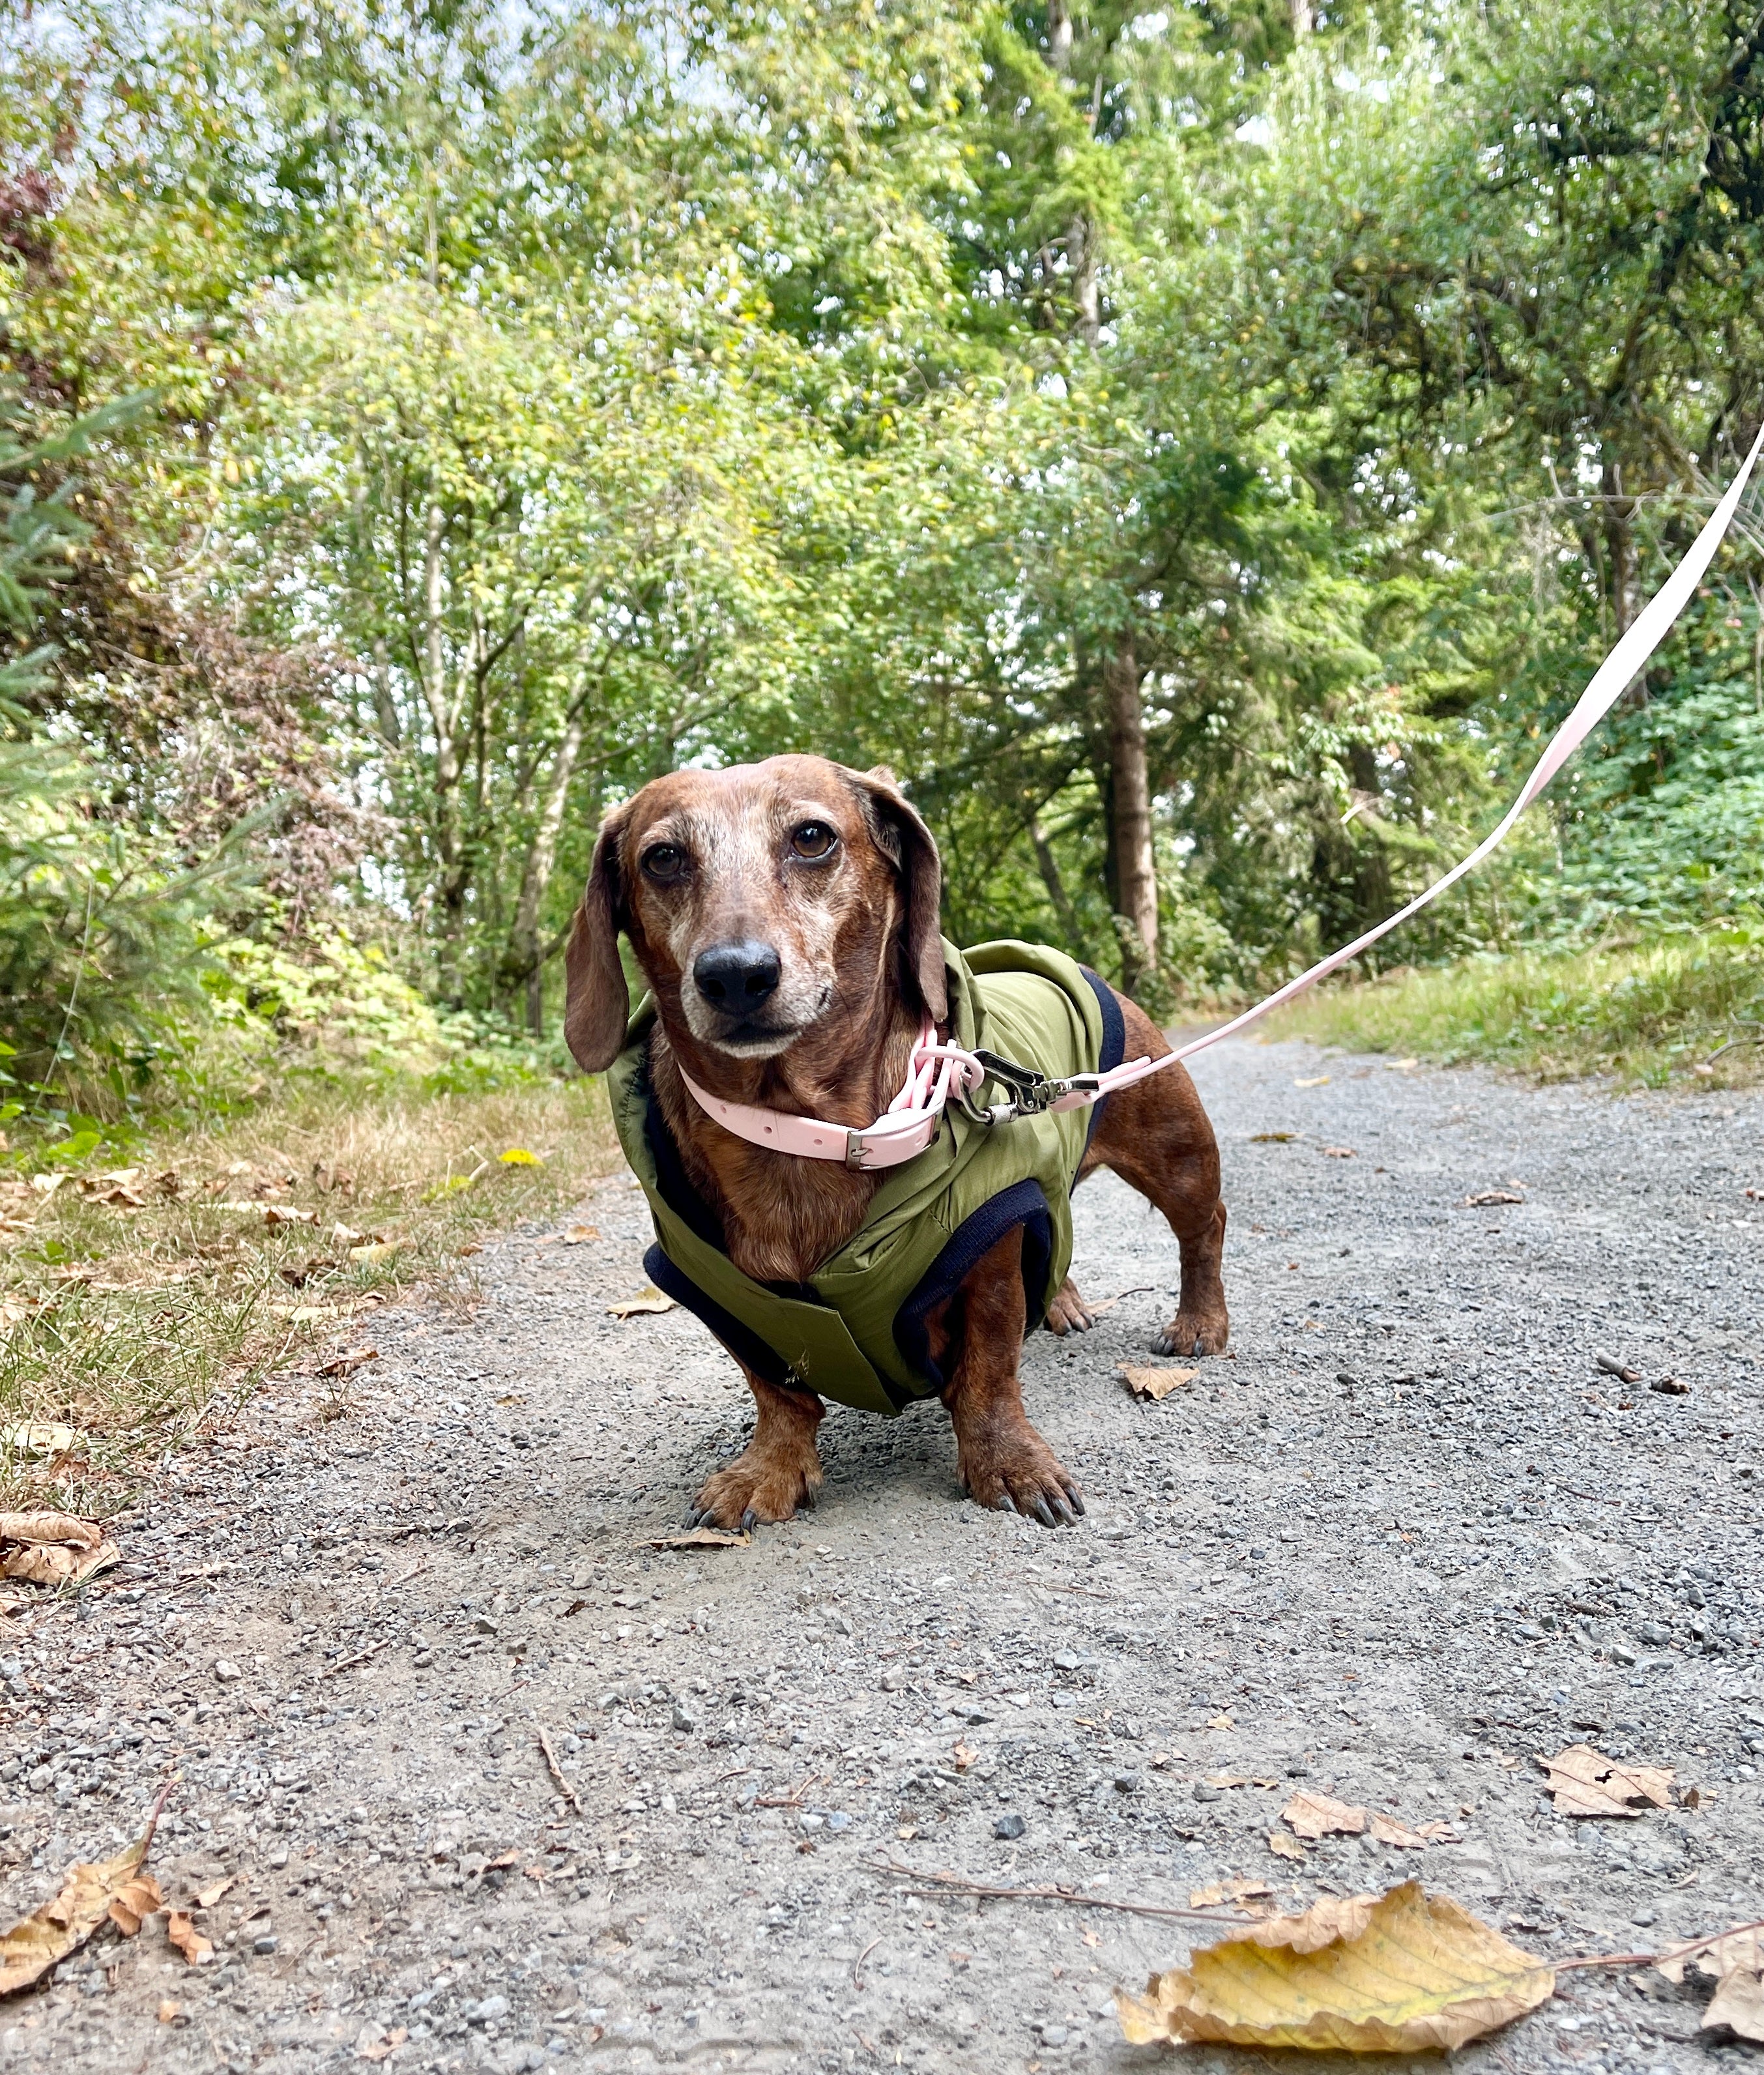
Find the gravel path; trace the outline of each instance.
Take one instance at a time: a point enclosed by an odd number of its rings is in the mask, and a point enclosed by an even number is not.
[[[482,1255],[474,1314],[420,1303],[379,1322],[379,1360],[342,1388],[292,1377],[207,1452],[183,1459],[120,1534],[127,1567],[0,1650],[12,1708],[0,1808],[7,1917],[45,1899],[68,1860],[114,1850],[175,1762],[182,1771],[155,1862],[174,1899],[234,1875],[204,1918],[222,1964],[187,1968],[155,1922],[132,1944],[106,1931],[45,1990],[0,2005],[0,2065],[295,2071],[382,2058],[391,2069],[1128,2069],[1158,2057],[1120,2044],[1108,1991],[1182,1957],[1183,1927],[1088,1909],[898,1895],[876,1860],[1164,1903],[1244,1876],[1296,1901],[1420,1876],[1545,1953],[1625,1950],[1764,1915],[1764,1108],[1759,1096],[1622,1100],[1240,1042],[1197,1062],[1225,1151],[1234,1352],[1158,1405],[1134,1402],[1114,1373],[1168,1313],[1162,1294],[1128,1294],[1083,1340],[1034,1340],[1025,1362],[1030,1412],[1087,1487],[1089,1520],[1058,1535],[959,1501],[946,1422],[934,1406],[888,1423],[835,1410],[822,1429],[828,1481],[818,1511],[740,1548],[650,1550],[747,1421],[734,1369],[684,1313],[615,1320],[605,1307],[642,1282],[643,1199],[621,1174],[584,1207],[598,1241],[527,1232]],[[1473,2069],[1625,2071],[1764,2065],[1764,2051],[1696,2044],[1700,1998],[1581,1974],[1547,2011],[1464,2059]],[[1672,1768],[1696,1801],[1622,1822],[1569,1824],[1549,1812],[1534,1756],[1582,1740]],[[1077,1274],[1092,1298],[1173,1279],[1174,1249],[1141,1201],[1104,1176],[1079,1196]],[[1456,1833],[1419,1853],[1337,1837],[1289,1862],[1267,1844],[1295,1783]],[[1603,1352],[1642,1373],[1633,1389],[1596,1367]]]

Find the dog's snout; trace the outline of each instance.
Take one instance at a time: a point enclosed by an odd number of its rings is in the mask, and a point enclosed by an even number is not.
[[[781,963],[777,952],[769,945],[750,940],[722,943],[706,949],[694,961],[692,975],[698,990],[706,1000],[727,1014],[743,1014],[756,1008],[776,990],[781,979]]]

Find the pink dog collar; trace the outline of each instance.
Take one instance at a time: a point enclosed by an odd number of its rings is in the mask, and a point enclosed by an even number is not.
[[[906,1080],[884,1114],[868,1126],[857,1129],[718,1098],[701,1087],[681,1069],[683,1083],[701,1109],[731,1133],[756,1146],[802,1158],[839,1161],[854,1170],[866,1171],[901,1165],[926,1149],[934,1141],[945,1108],[950,1098],[977,1087],[986,1075],[981,1062],[959,1046],[938,1043],[934,1026],[927,1020],[911,1055]]]

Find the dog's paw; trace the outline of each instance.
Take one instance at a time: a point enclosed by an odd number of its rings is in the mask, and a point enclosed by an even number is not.
[[[1058,1335],[1088,1331],[1097,1323],[1097,1315],[1086,1304],[1072,1278],[1068,1275],[1050,1304],[1045,1320],[1049,1330]]]
[[[1004,1439],[964,1451],[961,1468],[964,1491],[979,1505],[988,1509],[1016,1512],[1036,1518],[1050,1528],[1072,1523],[1086,1511],[1079,1485],[1027,1421]]]
[[[1157,1355],[1187,1357],[1223,1354],[1228,1345],[1230,1329],[1228,1316],[1222,1310],[1215,1313],[1196,1313],[1183,1309],[1150,1341],[1150,1351]]]
[[[801,1507],[812,1506],[823,1477],[818,1459],[811,1452],[807,1459],[750,1448],[727,1467],[712,1475],[688,1510],[687,1526],[714,1526],[732,1530],[790,1519]]]

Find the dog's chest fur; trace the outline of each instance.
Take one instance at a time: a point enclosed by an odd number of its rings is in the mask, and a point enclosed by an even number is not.
[[[721,1219],[730,1259],[744,1274],[760,1282],[805,1282],[861,1227],[876,1191],[877,1177],[833,1162],[803,1158],[752,1145],[708,1119],[685,1089],[665,1035],[658,1033],[652,1055],[652,1087],[692,1185]],[[857,1127],[872,1120],[884,1103],[870,1082],[896,1087],[904,1076],[913,1038],[909,1036],[887,1045],[859,1091],[835,1087],[806,1096],[776,1099],[769,1105]]]

